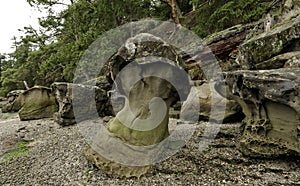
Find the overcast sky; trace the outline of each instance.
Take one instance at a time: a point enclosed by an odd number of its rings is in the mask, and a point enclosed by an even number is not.
[[[48,14],[45,12],[40,12],[34,8],[29,6],[26,0],[0,0],[0,21],[1,25],[0,30],[0,53],[9,53],[15,50],[11,48],[13,43],[11,39],[15,36],[19,36],[21,34],[18,30],[30,25],[34,28],[38,29],[38,17],[42,17]],[[56,12],[60,12],[62,10],[67,7],[62,5],[55,7]],[[64,3],[69,4],[69,0],[60,0]]]
[[[13,49],[11,48],[12,44],[12,40],[13,36],[17,36],[20,35],[17,29],[21,29],[25,26],[31,25],[35,28],[39,27],[38,26],[38,20],[37,18],[43,14],[36,10],[35,10],[28,5],[26,1],[27,0],[2,0],[0,3],[0,21],[1,25],[0,30],[0,53],[4,53],[13,52]]]

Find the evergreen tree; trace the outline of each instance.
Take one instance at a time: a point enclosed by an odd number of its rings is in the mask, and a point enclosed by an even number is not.
[[[38,9],[47,12],[47,16],[39,19],[40,29],[35,29],[30,26],[27,26],[19,30],[23,36],[19,38],[13,38],[14,42],[14,52],[5,56],[1,55],[0,72],[1,77],[0,82],[0,94],[4,94],[11,90],[24,88],[21,82],[26,81],[29,86],[40,85],[48,86],[55,81],[63,81],[72,82],[76,66],[84,52],[97,37],[109,30],[129,22],[140,20],[146,18],[153,18],[161,20],[170,20],[175,19],[179,23],[189,27],[202,37],[215,31],[221,30],[238,23],[246,23],[258,19],[264,12],[270,1],[240,0],[167,0],[58,0],[27,0],[28,3]],[[196,11],[191,12],[195,14],[194,19],[191,19],[192,23],[185,21],[185,15],[192,11],[193,6],[198,7]],[[60,7],[61,12],[56,12],[57,7]]]

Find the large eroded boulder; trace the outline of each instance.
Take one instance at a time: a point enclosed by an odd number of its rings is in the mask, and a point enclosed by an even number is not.
[[[81,118],[76,121],[73,110],[73,97],[72,90],[76,90],[78,94],[83,94],[85,99],[80,101],[86,104],[90,102],[91,106],[93,101],[96,105],[96,108],[100,116],[113,115],[113,113],[110,105],[109,98],[107,92],[104,88],[106,86],[101,86],[102,88],[95,86],[89,86],[69,83],[63,82],[56,82],[51,85],[51,88],[58,104],[58,111],[54,114],[54,118],[57,123],[63,126],[71,125],[81,120],[87,119],[91,119],[92,116],[90,114],[94,108],[90,107],[86,107],[79,104],[76,105],[80,111],[78,118]],[[92,98],[85,94],[85,91],[89,91],[91,90],[95,91],[95,97]],[[106,82],[103,80],[98,80],[98,82]]]
[[[252,71],[246,70],[226,73],[226,81],[229,88],[229,92],[241,105],[246,116],[244,120],[243,132],[240,144],[240,149],[246,154],[255,157],[274,157],[283,155],[286,156],[300,156],[300,68],[281,68],[283,69],[269,70],[264,70]]]
[[[73,111],[72,105],[71,88],[69,83],[62,83],[56,82],[51,85],[51,88],[52,90],[58,105],[58,110],[54,115],[54,120],[59,124],[64,126],[69,125],[75,124],[76,123]]]
[[[53,114],[57,111],[57,107],[55,99],[51,92],[51,89],[50,89],[46,87],[42,87],[36,86],[38,87],[33,87],[25,91],[16,98],[15,103],[21,105],[21,109],[19,110],[19,114],[20,120],[31,120],[45,118],[49,118],[53,117]]]
[[[108,159],[99,153],[101,150],[99,146],[106,146],[103,150],[112,156],[122,152],[117,150],[124,150],[127,152],[126,156],[131,156],[132,146],[140,147],[156,145],[169,136],[169,128],[168,130],[169,117],[168,112],[171,105],[180,99],[186,99],[190,87],[188,78],[179,70],[182,65],[182,60],[173,47],[154,35],[143,33],[128,39],[125,44],[118,51],[107,63],[107,72],[106,77],[115,79],[115,85],[113,93],[117,97],[123,97],[125,101],[124,106],[108,124],[107,127],[109,134],[105,139],[102,135],[97,135],[91,145],[86,151],[86,157],[95,165],[109,174],[122,177],[139,177],[144,174],[149,170],[150,166],[137,166],[121,164]],[[140,161],[147,161],[148,151],[140,151],[141,154],[134,164]],[[116,139],[120,140],[125,144],[117,148],[111,143]],[[181,84],[176,90],[173,86],[175,84]],[[157,58],[148,58],[146,57],[157,56]],[[169,60],[161,60],[166,57]],[[126,65],[126,69],[121,67]],[[171,82],[175,83],[172,86]],[[178,92],[182,93],[180,96]]]

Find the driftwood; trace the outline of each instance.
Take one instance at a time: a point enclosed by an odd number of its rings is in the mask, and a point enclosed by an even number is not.
[[[237,25],[222,31],[213,34],[204,39],[204,41],[206,44],[216,56],[221,56],[226,55],[235,50],[239,48],[238,47],[248,36],[250,39],[253,34],[256,35],[269,30],[272,25],[279,21],[275,19],[281,19],[277,17],[272,17],[271,13],[267,13],[265,17],[255,22],[249,24],[243,25]],[[280,0],[259,0],[262,2],[272,2],[270,6],[270,9],[275,6],[281,6],[282,8],[284,1]],[[266,11],[269,12],[269,10]],[[269,25],[266,24],[268,23]]]
[[[234,68],[227,60],[231,56],[235,56],[238,52],[238,48],[241,43],[245,40],[248,33],[257,23],[256,24],[240,25],[235,26],[214,34],[202,40],[208,46],[203,50],[199,51],[191,56],[188,54],[183,54],[182,58],[183,58],[187,70],[188,70],[192,80],[202,80],[207,78],[203,72],[201,68],[210,69],[216,69],[217,67],[216,58],[224,61],[219,64],[222,70],[226,70]]]
[[[247,30],[244,30],[244,31],[240,33],[233,36],[227,37],[229,38],[224,38],[216,42],[214,42],[208,45],[208,46],[211,50],[213,54],[218,55],[216,56],[228,53],[236,49],[237,49],[238,45],[239,45],[243,42],[246,37],[247,33]]]

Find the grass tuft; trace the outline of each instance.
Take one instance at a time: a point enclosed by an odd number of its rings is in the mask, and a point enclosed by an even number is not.
[[[12,149],[5,153],[4,153],[3,157],[4,156],[3,160],[1,160],[1,163],[10,161],[19,157],[25,156],[29,154],[30,152],[29,148],[27,147],[29,143],[30,142],[20,142],[16,144]]]

